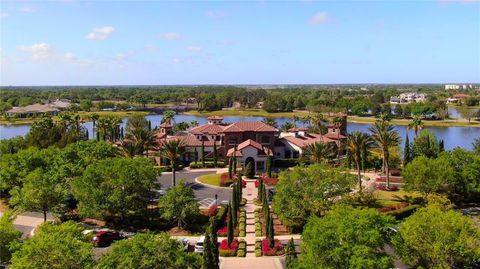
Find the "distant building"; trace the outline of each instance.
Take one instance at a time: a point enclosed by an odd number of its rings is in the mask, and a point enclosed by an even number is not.
[[[426,101],[426,97],[425,94],[421,93],[417,93],[409,92],[407,93],[402,93],[398,96],[392,96],[390,99],[390,103],[393,104],[408,104],[414,102],[424,102]]]
[[[445,86],[445,90],[453,90],[460,89],[460,85],[454,84],[446,84]]]
[[[38,104],[33,104],[23,107],[14,107],[6,112],[6,115],[10,117],[16,117],[23,118],[35,116],[48,115],[58,115],[59,111],[59,109],[51,106],[50,105]]]
[[[65,99],[56,99],[55,101],[51,102],[47,102],[46,105],[48,105],[48,106],[62,110],[67,109],[71,106],[71,102],[69,100]]]
[[[465,94],[456,94],[451,97],[448,98],[446,102],[448,104],[463,104],[466,99],[470,97],[469,95]]]
[[[255,106],[257,109],[262,109],[264,105],[264,102],[262,101],[258,102],[257,102]]]

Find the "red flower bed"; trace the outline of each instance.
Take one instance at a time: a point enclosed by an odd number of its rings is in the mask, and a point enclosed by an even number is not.
[[[232,183],[233,182],[232,179],[230,179],[227,173],[223,173],[222,175],[221,173],[220,180],[220,186],[226,187],[224,186],[230,186]]]
[[[387,187],[387,185],[382,183],[376,183],[375,186],[375,188],[379,190],[390,191],[398,191],[399,189],[400,188],[396,185],[390,185],[390,187]]]
[[[409,203],[403,202],[401,203],[392,205],[385,207],[379,208],[378,211],[381,212],[387,212],[397,210],[403,208],[404,208],[410,205]]]
[[[263,239],[262,242],[262,251],[264,256],[274,256],[283,255],[284,253],[284,248],[282,243],[277,239],[274,240],[274,244],[273,248],[270,248],[268,243],[268,239]]]
[[[255,188],[258,188],[259,184],[259,180],[257,179],[255,182]]]
[[[278,178],[274,177],[269,178],[266,174],[262,175],[262,179],[265,184],[269,186],[275,186],[278,182]]]
[[[218,210],[218,205],[216,204],[212,204],[209,208],[207,214],[210,217],[216,215],[216,214]]]
[[[242,180],[242,188],[246,188],[246,186],[247,182],[244,180]]]
[[[233,240],[230,246],[228,246],[228,239],[223,239],[220,244],[220,249],[227,250],[236,250],[238,248],[238,244],[239,244],[238,240],[236,239]]]
[[[227,226],[223,226],[222,228],[217,230],[217,235],[220,236],[227,236],[227,232],[228,232]]]
[[[398,177],[391,177],[390,180],[390,182],[395,182],[400,183],[402,182],[402,178]],[[381,182],[386,182],[386,177],[380,177],[376,178],[376,181]]]

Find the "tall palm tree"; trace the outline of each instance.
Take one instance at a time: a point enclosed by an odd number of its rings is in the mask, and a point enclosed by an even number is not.
[[[420,116],[418,115],[414,115],[411,123],[408,124],[407,130],[409,130],[413,129],[415,133],[415,137],[417,137],[418,131],[424,128],[424,124]]]
[[[344,123],[345,119],[341,117],[334,117],[332,121],[333,125],[334,123],[334,128],[338,127],[337,134],[337,140],[339,144],[338,143],[337,150],[337,160],[339,160],[340,155],[340,151],[342,147],[342,144],[340,140],[341,131],[341,127]]]
[[[98,122],[99,116],[98,114],[94,112],[93,114],[92,112],[89,116],[90,121],[91,120],[93,124],[93,128],[92,130],[94,133],[95,135],[96,124],[97,120]]]
[[[311,161],[315,163],[319,163],[327,161],[332,159],[335,155],[334,149],[331,143],[327,144],[321,142],[317,142],[307,145],[303,150],[303,156]]]
[[[319,135],[320,133],[320,138],[322,135],[322,124],[325,119],[322,113],[316,113],[309,118],[311,118],[311,122],[314,128],[318,130]]]
[[[186,151],[186,146],[184,141],[179,139],[174,139],[176,140],[165,141],[162,145],[162,147],[160,151],[161,156],[169,160],[172,167],[172,181],[174,187],[176,184],[176,178],[175,169],[178,159],[182,156],[183,156]]]
[[[373,139],[367,134],[359,131],[354,131],[348,136],[347,143],[347,149],[349,152],[350,156],[352,156],[355,162],[358,174],[357,173],[358,179],[359,189],[360,193],[362,191],[361,176],[361,166],[363,154],[366,149],[367,153],[369,148],[373,147],[374,143]]]
[[[195,120],[193,120],[190,122],[190,126],[192,127],[196,127],[199,126],[199,122]]]
[[[289,129],[294,128],[296,127],[295,123],[288,121],[286,122],[282,125],[280,129],[284,132],[287,132]]]
[[[122,122],[121,118],[116,116],[109,116],[108,119],[110,126],[109,125],[110,133],[110,139],[113,143],[114,142],[119,138],[120,130],[120,125]]]
[[[176,112],[172,110],[167,110],[163,112],[163,117],[161,122],[163,123],[168,122],[170,122],[174,119]]]
[[[110,124],[110,123],[107,117],[102,117],[98,119],[98,122],[97,127],[99,136],[105,141],[109,132]]]
[[[394,147],[399,145],[401,141],[400,135],[388,121],[376,121],[374,125],[371,127],[369,129],[372,134],[372,138],[374,139],[376,143],[378,148],[382,149],[383,160],[387,181],[387,187],[390,188],[390,179],[389,160],[390,148]]]

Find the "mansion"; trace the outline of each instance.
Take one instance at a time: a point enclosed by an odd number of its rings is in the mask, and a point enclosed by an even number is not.
[[[170,122],[163,123],[159,126],[160,130],[157,134],[158,143],[160,148],[165,141],[176,140],[182,140],[186,148],[187,153],[183,157],[183,162],[187,163],[199,160],[203,157],[207,159],[212,159],[216,147],[218,159],[227,159],[234,156],[241,165],[245,165],[249,162],[254,162],[255,171],[261,172],[265,171],[267,158],[270,157],[274,160],[281,159],[296,159],[302,156],[303,150],[307,145],[319,142],[322,143],[331,143],[338,147],[346,137],[346,128],[345,124],[329,124],[327,133],[322,135],[318,134],[310,133],[308,128],[294,128],[290,129],[286,132],[281,132],[276,128],[260,121],[240,121],[233,123],[223,123],[223,117],[217,116],[210,116],[208,120],[207,124],[191,128],[185,134],[179,135],[173,135],[173,124]],[[202,151],[202,147],[205,156],[201,156]]]

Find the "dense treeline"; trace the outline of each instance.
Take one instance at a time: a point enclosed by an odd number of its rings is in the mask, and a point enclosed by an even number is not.
[[[85,110],[91,109],[92,103],[96,101],[99,109],[111,107],[118,101],[126,102],[141,106],[148,104],[171,104],[190,103],[196,105],[199,110],[213,111],[232,106],[236,103],[245,108],[255,108],[258,102],[264,102],[264,109],[269,112],[291,111],[297,109],[308,109],[312,111],[347,111],[354,115],[389,113],[394,113],[399,116],[414,114],[428,115],[437,112],[441,115],[446,113],[445,99],[453,94],[460,92],[472,96],[464,102],[469,106],[479,105],[480,99],[476,90],[446,91],[437,86],[420,87],[416,86],[408,89],[399,89],[392,86],[370,86],[366,89],[357,85],[352,87],[344,86],[304,87],[275,88],[269,89],[226,86],[203,86],[195,87],[191,86],[151,87],[97,87],[45,88],[1,88],[0,111],[5,111],[14,106],[23,106],[48,100],[67,99],[77,104],[74,108]],[[424,105],[398,106],[393,111],[388,103],[391,96],[396,96],[405,91],[427,93],[427,101]],[[120,110],[130,106],[116,104]]]

